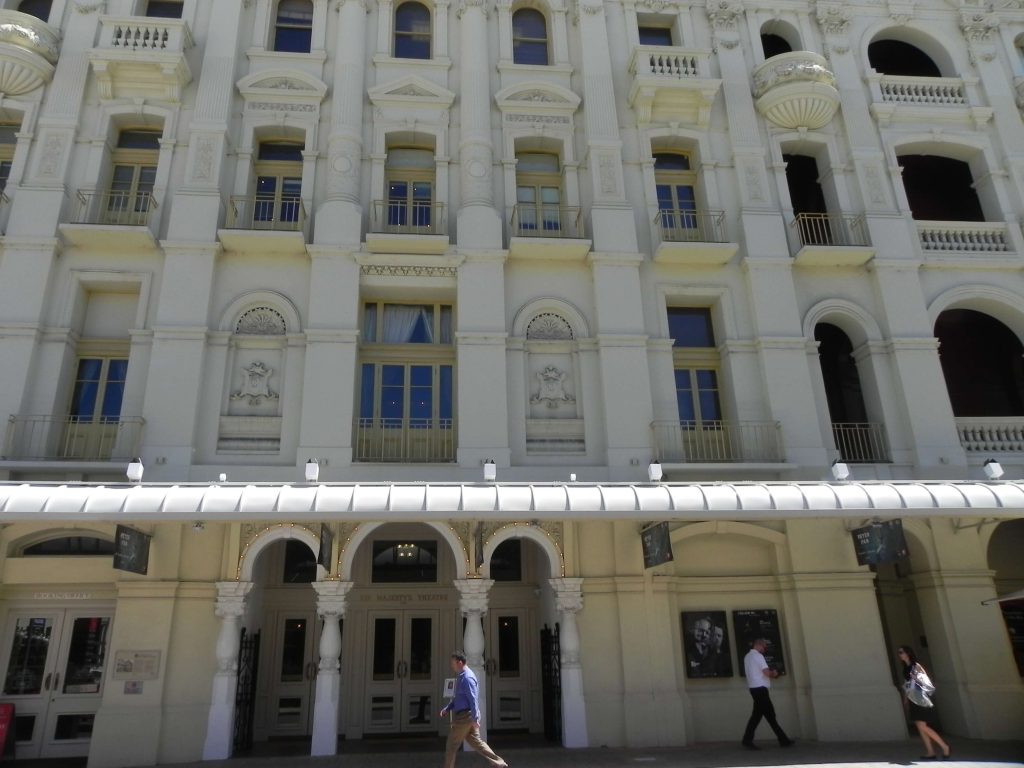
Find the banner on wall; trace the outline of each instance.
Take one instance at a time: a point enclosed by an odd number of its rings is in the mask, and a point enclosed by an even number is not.
[[[331,572],[331,563],[333,547],[333,533],[328,525],[322,523],[320,531],[320,541],[317,562],[320,565],[329,573]]]
[[[782,675],[786,675],[786,666],[782,646],[780,625],[777,611],[772,609],[733,610],[733,622],[740,670],[744,669],[743,660],[755,639],[762,638],[766,640],[766,648],[763,654],[769,667]]]
[[[683,635],[684,661],[688,678],[712,678],[729,677],[733,675],[729,637],[725,611],[681,612],[681,627]]]
[[[115,550],[113,558],[113,568],[143,575],[147,575],[151,537],[150,535],[122,525],[117,525],[115,533]]]
[[[851,531],[858,565],[875,565],[896,562],[909,556],[901,520],[896,519],[891,521],[877,522]]]
[[[659,522],[651,525],[641,531],[641,539],[645,569],[654,567],[674,560],[671,543],[668,522]]]

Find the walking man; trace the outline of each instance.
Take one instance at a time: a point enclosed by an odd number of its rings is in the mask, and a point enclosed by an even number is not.
[[[794,741],[789,738],[777,722],[774,707],[770,698],[771,680],[779,676],[778,672],[769,668],[763,654],[767,646],[767,641],[763,638],[758,638],[753,641],[751,649],[744,659],[745,674],[753,701],[753,710],[746,727],[742,742],[744,747],[754,750],[760,749],[754,743],[754,734],[762,718],[766,719],[778,739],[780,746],[787,747],[794,745]]]
[[[452,714],[449,733],[447,738],[444,768],[454,768],[457,752],[464,741],[480,754],[495,768],[507,768],[507,763],[500,757],[481,739],[479,729],[479,705],[478,684],[476,676],[466,664],[466,656],[462,651],[456,651],[451,656],[450,663],[452,671],[457,675],[454,696],[450,702],[439,712],[441,716]]]

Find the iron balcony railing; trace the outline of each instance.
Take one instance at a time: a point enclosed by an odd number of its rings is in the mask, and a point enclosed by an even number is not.
[[[1024,453],[1024,417],[1007,417],[963,418],[957,417],[955,421],[961,443],[967,453],[982,453],[1001,452]]]
[[[370,224],[371,232],[379,234],[404,234],[443,235],[447,234],[444,202],[410,200],[404,199],[373,200],[373,213]]]
[[[128,460],[137,455],[145,420],[140,417],[102,417],[98,418],[75,416],[32,415],[13,415],[9,417],[4,447],[4,458],[8,460],[64,460],[97,461]]]
[[[307,218],[307,214],[303,200],[297,197],[280,197],[260,195],[251,196],[234,196],[230,198],[227,214],[226,228],[230,229],[304,232]]]
[[[798,213],[791,224],[796,232],[800,246],[835,246],[864,247],[869,245],[866,221],[863,215],[832,214],[826,213]]]
[[[79,190],[77,194],[77,209],[72,223],[133,226],[148,226],[153,212],[158,209],[158,204],[152,192],[147,191]]]
[[[780,426],[778,422],[736,422],[714,421],[699,422],[683,421],[669,421],[652,423],[656,455],[662,463],[781,463],[784,457]]]
[[[660,209],[655,218],[655,224],[660,229],[662,242],[688,242],[721,243],[727,242],[725,228],[725,213],[721,211],[699,211],[683,209]]]
[[[519,204],[513,207],[510,225],[513,236],[520,237],[533,237],[579,239],[584,238],[582,222],[582,210],[578,207],[550,205]]]
[[[439,463],[455,461],[455,438],[454,421],[449,419],[387,418],[359,418],[355,430],[354,460],[364,462]]]
[[[884,425],[879,423],[831,423],[833,439],[842,461],[848,463],[886,463],[892,461],[885,430]]]

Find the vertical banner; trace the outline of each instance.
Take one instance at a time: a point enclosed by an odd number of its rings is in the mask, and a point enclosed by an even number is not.
[[[671,544],[669,527],[667,520],[653,525],[641,530],[641,540],[645,569],[654,567],[674,560]]]
[[[115,550],[113,558],[113,568],[143,575],[147,575],[151,535],[117,524],[115,535]]]
[[[320,529],[320,541],[317,561],[329,574],[331,571],[334,534],[327,524],[322,523]]]
[[[786,666],[782,647],[780,626],[777,611],[773,609],[759,609],[755,610],[733,610],[733,624],[735,633],[739,668],[744,669],[743,660],[755,639],[764,638],[767,642],[767,646],[763,654],[769,667],[782,675],[786,675]]]

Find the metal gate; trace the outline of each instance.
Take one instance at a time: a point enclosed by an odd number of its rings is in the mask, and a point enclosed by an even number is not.
[[[241,632],[235,707],[235,714],[233,748],[233,754],[238,754],[251,749],[253,742],[253,730],[255,707],[256,681],[259,657],[260,632],[248,636],[244,627]]]
[[[542,682],[542,694],[545,738],[561,744],[562,734],[559,626],[557,622],[552,630],[546,624],[541,632]]]

